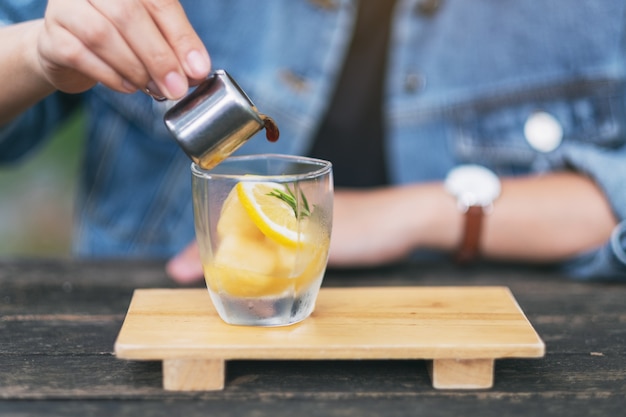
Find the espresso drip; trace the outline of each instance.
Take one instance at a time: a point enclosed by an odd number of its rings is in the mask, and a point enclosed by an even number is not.
[[[266,137],[268,141],[272,142],[276,142],[279,138],[279,131],[278,127],[272,118],[268,116],[264,115],[260,115],[263,121],[266,132]]]

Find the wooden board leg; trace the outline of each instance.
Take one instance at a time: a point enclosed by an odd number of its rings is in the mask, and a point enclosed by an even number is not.
[[[191,391],[222,390],[224,387],[225,375],[225,360],[203,359],[164,359],[162,367],[163,375],[163,386],[165,390],[178,391]]]
[[[429,363],[429,371],[434,389],[480,389],[491,388],[493,385],[494,359],[435,359]]]

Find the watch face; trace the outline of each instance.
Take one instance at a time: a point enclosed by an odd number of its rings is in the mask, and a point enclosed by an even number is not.
[[[488,206],[500,195],[500,182],[497,176],[491,170],[479,165],[463,165],[451,170],[445,181],[445,188],[459,200],[459,203],[466,207],[478,205],[483,207]]]

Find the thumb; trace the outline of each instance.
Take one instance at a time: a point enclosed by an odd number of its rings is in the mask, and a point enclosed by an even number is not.
[[[203,277],[203,273],[202,264],[200,259],[198,246],[196,241],[194,241],[174,257],[169,260],[166,265],[166,273],[176,282],[183,284],[192,283],[201,280]]]

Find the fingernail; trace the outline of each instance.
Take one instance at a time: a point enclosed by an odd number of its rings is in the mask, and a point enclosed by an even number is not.
[[[210,70],[210,61],[207,60],[205,56],[196,50],[190,51],[187,56],[187,62],[189,66],[193,73],[193,77],[202,78],[206,77]]]
[[[137,87],[127,80],[126,79],[122,79],[122,88],[130,93],[137,91],[138,89]]]
[[[187,81],[181,75],[176,72],[172,71],[165,76],[165,86],[169,93],[171,98],[176,99],[182,97],[186,93],[188,88]]]
[[[147,83],[146,88],[146,92],[150,95],[156,98],[165,96],[164,95],[154,81],[151,80]]]

